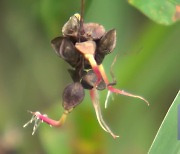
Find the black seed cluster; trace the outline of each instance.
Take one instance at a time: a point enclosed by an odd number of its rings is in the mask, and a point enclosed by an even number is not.
[[[94,57],[98,65],[102,63],[106,55],[112,52],[115,47],[116,43],[116,30],[114,29],[110,30],[106,32],[103,26],[97,23],[86,23],[80,24],[80,16],[77,14],[73,15],[65,24],[62,29],[63,36],[55,37],[51,42],[52,46],[55,50],[56,54],[70,64],[72,68],[68,70],[69,73],[73,81],[73,83],[69,85],[64,89],[63,96],[63,105],[64,109],[69,110],[73,108],[79,104],[83,100],[84,96],[84,89],[92,89],[95,85],[97,78],[89,63],[79,51],[75,48],[75,44],[79,42],[94,41],[96,45],[96,48]],[[95,87],[100,90],[107,88],[103,80]]]

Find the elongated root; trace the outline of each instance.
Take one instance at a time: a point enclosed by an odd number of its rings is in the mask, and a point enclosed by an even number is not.
[[[90,94],[94,108],[96,113],[97,119],[99,123],[102,128],[103,129],[107,132],[111,134],[114,139],[120,136],[115,135],[107,125],[103,119],[101,112],[99,101],[97,90],[94,88],[90,91]]]
[[[105,102],[105,108],[107,108],[107,103],[108,105],[109,98],[111,94],[111,91],[108,91]]]
[[[112,86],[108,86],[108,90],[112,91],[111,92],[123,95],[136,98],[143,100],[149,107],[149,102],[144,98],[140,96],[129,93],[119,89],[113,88]]]
[[[37,111],[37,112],[28,111],[32,114],[32,118],[25,124],[24,125],[23,127],[25,128],[26,127],[30,124],[34,122],[34,125],[32,135],[34,135],[35,131],[36,131],[40,124],[44,122],[51,126],[58,127],[62,126],[64,123],[67,117],[67,115],[69,112],[65,110],[60,119],[57,121],[50,118],[45,114],[41,114],[40,112]]]
[[[104,69],[103,65],[101,64],[102,65],[98,65],[99,71],[101,75],[107,86],[107,89],[113,93],[115,93],[131,97],[137,98],[143,100],[149,107],[149,102],[144,98],[140,96],[126,92],[122,90],[118,89],[115,88],[110,85],[109,86],[109,82]]]

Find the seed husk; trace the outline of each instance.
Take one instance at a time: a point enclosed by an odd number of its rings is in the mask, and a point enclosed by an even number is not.
[[[74,82],[76,83],[72,83],[67,86],[64,90],[63,95],[63,104],[62,104],[65,110],[69,110],[67,111],[71,110],[81,103],[84,98],[85,94],[84,89],[80,83],[78,82]]]
[[[85,72],[82,78],[81,83],[84,88],[90,90],[95,86],[97,81],[97,77],[93,70],[88,70],[90,71]],[[103,80],[97,85],[96,89],[100,90],[104,90],[106,87],[106,86]]]
[[[97,46],[97,52],[102,55],[106,55],[112,52],[114,49],[116,45],[116,30],[114,29],[110,30],[100,39],[100,40]]]
[[[97,23],[84,23],[83,26],[84,33],[83,37],[87,40],[97,40],[101,38],[105,33],[105,28],[101,25]]]
[[[66,61],[73,67],[75,67],[77,65],[79,58],[80,54],[76,49],[73,43],[72,43],[70,39],[63,37],[57,37],[51,41],[52,46],[54,49],[57,55],[59,56]]]
[[[70,17],[70,18],[64,25],[62,29],[62,32],[63,36],[68,37],[77,37],[78,35],[79,30],[80,26],[80,15],[78,14],[74,14],[74,15]]]

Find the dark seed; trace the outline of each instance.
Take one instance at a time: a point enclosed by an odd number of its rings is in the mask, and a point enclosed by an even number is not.
[[[86,89],[92,89],[95,85],[97,81],[97,77],[93,70],[89,70],[88,72],[84,73],[84,74],[81,81],[82,86]],[[97,89],[99,90],[103,90],[107,87],[106,86],[103,80],[98,84]]]
[[[63,104],[62,104],[65,110],[70,110],[77,106],[77,105],[81,103],[84,98],[85,94],[84,92],[84,88],[82,86],[79,82],[75,82],[75,83],[70,84],[64,89],[63,96]]]
[[[116,30],[114,29],[110,30],[100,39],[100,40],[97,46],[97,52],[102,55],[104,55],[108,54],[112,52],[116,45]]]
[[[73,44],[69,39],[65,38],[64,38],[60,47],[59,52],[60,56],[64,59],[68,61],[74,61],[76,62],[78,55],[79,55],[77,50],[76,50],[74,45]]]
[[[82,78],[81,82],[82,86],[86,89],[92,89],[94,86],[97,80],[97,78],[95,74],[92,70],[87,71],[89,72],[85,72]]]
[[[58,37],[54,39],[51,42],[52,46],[57,54],[62,58],[68,62],[72,67],[76,66],[77,62],[78,62],[79,56],[80,55],[78,51],[76,50],[74,45],[68,38]]]
[[[97,40],[101,38],[105,33],[105,30],[103,26],[97,23],[84,23],[83,26],[84,33],[83,37],[87,40]]]
[[[63,37],[57,37],[52,40],[51,41],[52,48],[55,50],[56,54],[60,55],[59,54],[59,50],[62,43],[62,40],[65,38]]]
[[[77,37],[78,35],[79,30],[80,26],[80,18],[79,20],[80,16],[79,14],[76,14],[71,17],[70,18],[64,25],[62,29],[62,34],[67,37],[71,36],[72,37]]]

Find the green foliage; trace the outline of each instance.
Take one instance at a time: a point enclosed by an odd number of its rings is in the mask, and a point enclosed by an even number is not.
[[[163,24],[165,25],[169,25],[180,19],[180,15],[179,17],[180,11],[180,1],[178,0],[153,0],[155,1],[149,0],[128,0],[128,2],[144,13],[147,16],[151,19],[155,21],[157,23]]]
[[[177,118],[178,112],[177,114],[178,109],[178,105],[180,105],[180,90],[179,92],[171,105],[160,127],[153,142],[149,151],[149,154],[157,154],[161,153],[166,154],[172,154],[179,153],[180,151],[180,143],[178,139],[177,141],[177,131],[176,131],[178,126],[177,125]]]

